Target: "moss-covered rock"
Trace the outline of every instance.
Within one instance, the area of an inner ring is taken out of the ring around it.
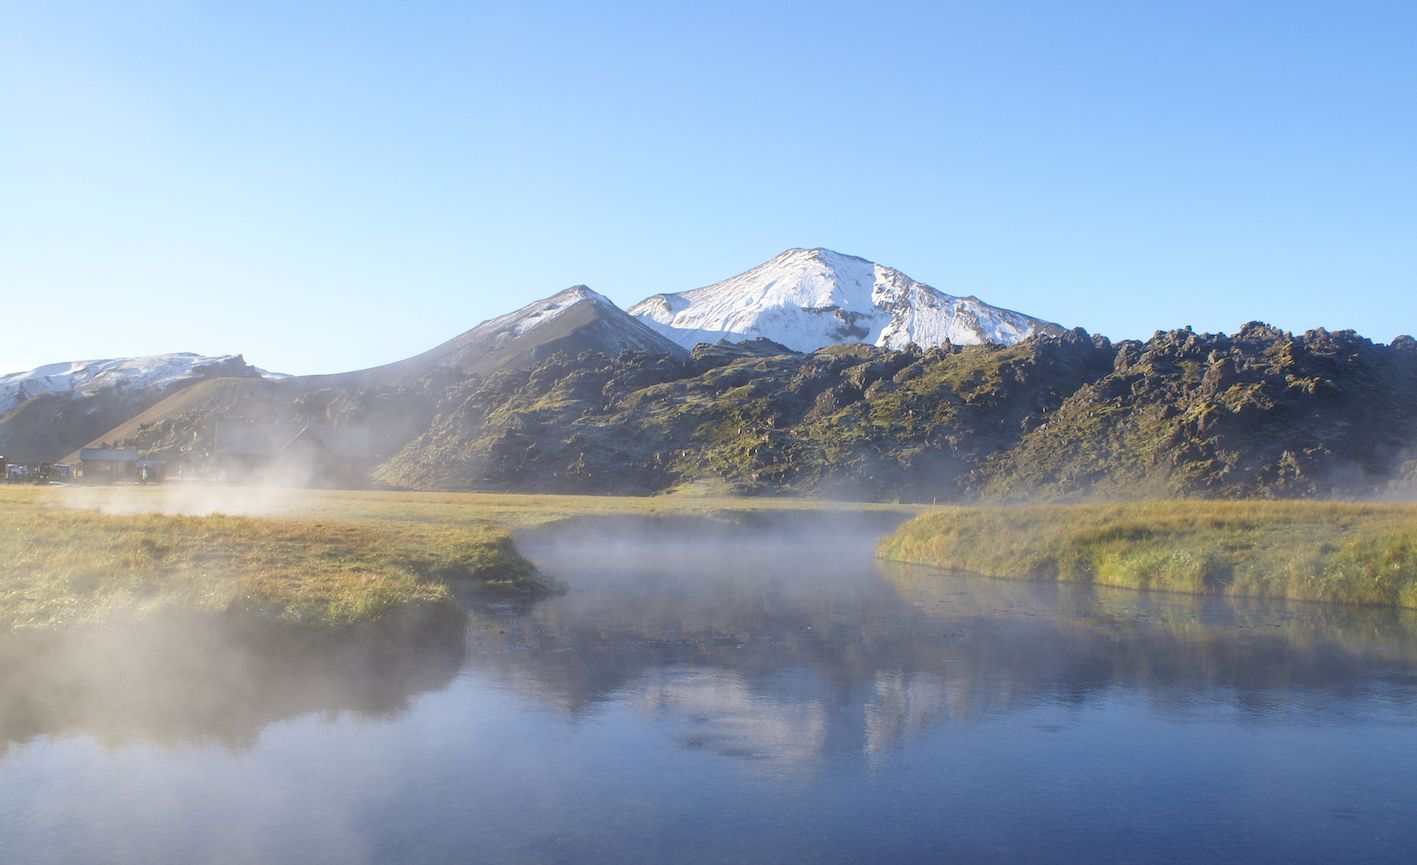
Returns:
[[[361,424],[372,430],[373,480],[397,487],[588,493],[651,493],[700,484],[741,493],[796,493],[904,501],[1156,496],[1263,497],[1400,494],[1414,486],[1417,434],[1417,341],[1401,338],[1384,347],[1349,332],[1312,331],[1299,335],[1251,322],[1233,336],[1178,330],[1116,344],[1078,330],[1006,346],[952,346],[894,351],[856,343],[800,354],[765,340],[697,347],[689,356],[557,352],[482,376],[438,370],[409,385],[311,392],[295,403],[237,392],[134,433],[132,444],[173,459],[201,459],[217,421],[225,418]]]

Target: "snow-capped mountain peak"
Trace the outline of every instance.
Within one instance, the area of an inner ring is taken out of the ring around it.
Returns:
[[[530,304],[512,313],[485,322],[478,328],[496,332],[506,332],[514,336],[522,336],[535,329],[549,323],[580,303],[586,302],[618,309],[609,299],[583,285],[577,285]]]
[[[944,344],[1014,343],[1038,333],[1060,333],[1058,325],[986,304],[976,298],[950,296],[886,266],[823,248],[793,248],[741,274],[700,289],[652,296],[630,308],[629,313],[660,333],[686,347],[702,342],[737,341],[763,337],[802,352],[844,342],[863,342],[896,349],[912,344],[928,347]]]
[[[191,353],[174,353],[142,357],[88,360],[49,364],[30,370],[0,376],[0,415],[32,398],[48,394],[83,395],[120,387],[132,389],[165,389],[181,381],[224,374],[247,375],[257,374],[269,378],[284,377],[249,367],[240,355],[207,357]]]

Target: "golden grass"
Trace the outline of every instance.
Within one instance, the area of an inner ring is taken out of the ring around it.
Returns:
[[[1105,585],[1203,594],[1208,593],[1417,608],[1417,505],[1316,502],[1222,502],[1185,500],[1106,505],[1097,504],[1003,508],[952,508],[933,510],[906,523],[877,548],[883,558],[993,576],[1087,582]]]
[[[144,614],[172,606],[212,611],[243,609],[298,622],[343,623],[373,619],[402,604],[451,602],[448,579],[469,581],[488,590],[530,594],[545,590],[530,564],[516,552],[509,531],[576,517],[612,515],[734,517],[748,513],[820,510],[919,510],[889,505],[866,505],[793,499],[663,496],[654,498],[196,487],[175,485],[150,487],[0,487],[0,627],[103,620],[124,613]]]
[[[209,611],[243,610],[302,623],[345,623],[376,618],[398,605],[450,602],[449,579],[497,590],[530,593],[542,589],[529,563],[516,552],[506,529],[484,523],[340,521],[318,516],[188,516],[152,513],[110,514],[66,507],[63,490],[5,490],[0,493],[0,626],[27,626],[98,621],[122,614],[145,614],[172,606]]]
[[[610,515],[731,517],[759,513],[834,511],[919,513],[923,505],[872,504],[801,498],[745,497],[718,495],[607,496],[491,493],[360,491],[301,489],[276,490],[237,487],[171,486],[62,487],[0,487],[0,509],[14,502],[49,508],[91,509],[106,513],[222,513],[232,515],[290,517],[386,523],[458,523],[477,522],[513,529],[534,527],[573,517]]]
[[[585,516],[702,517],[736,519],[753,514],[820,511],[921,511],[918,507],[799,499],[684,496],[633,497],[204,488],[175,485],[166,487],[62,488],[0,487],[0,626],[86,621],[174,606],[211,610],[247,609],[294,621],[345,622],[372,619],[401,604],[450,602],[449,579],[515,592],[534,593],[545,588],[513,546],[509,531]],[[878,551],[884,558],[996,576],[1088,582],[1132,588],[1288,598],[1417,608],[1417,506],[1311,502],[1216,502],[1191,500],[1037,507],[932,509],[905,524]]]

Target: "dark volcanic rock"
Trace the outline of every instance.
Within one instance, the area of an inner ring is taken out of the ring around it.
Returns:
[[[1417,481],[1417,341],[1403,337],[1381,346],[1348,331],[1315,330],[1296,335],[1253,321],[1233,335],[1174,330],[1115,344],[1076,329],[1010,346],[960,346],[892,351],[865,345],[838,345],[801,355],[764,340],[697,346],[691,355],[646,351],[554,351],[531,363],[482,372],[438,369],[405,386],[294,388],[258,382],[223,385],[198,405],[144,426],[131,437],[139,444],[177,457],[201,455],[213,423],[230,416],[368,425],[379,462],[372,478],[401,487],[593,493],[652,493],[691,483],[748,493],[798,492],[875,499],[948,500],[1158,495],[1255,496],[1400,495]]]

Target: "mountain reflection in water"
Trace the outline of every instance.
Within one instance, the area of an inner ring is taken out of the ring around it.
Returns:
[[[871,560],[872,536],[840,532],[784,538],[768,533],[705,538],[686,529],[657,536],[610,534],[590,528],[529,549],[540,566],[572,587],[568,594],[475,632],[467,667],[575,718],[608,701],[625,700],[688,725],[683,744],[734,756],[790,762],[807,759],[823,748],[854,749],[871,756],[940,723],[964,723],[1038,706],[1081,707],[1114,691],[1137,692],[1157,711],[1185,716],[1224,706],[1256,724],[1283,714],[1339,711],[1355,698],[1378,696],[1403,709],[1417,692],[1417,613],[1404,611],[1150,593],[1075,585],[987,579]]]
[[[522,548],[568,592],[528,606],[486,606],[447,627],[330,640],[202,620],[51,634],[13,634],[0,642],[0,862],[72,862],[827,862],[1409,862],[1417,850],[1417,795],[1406,770],[1417,758],[1417,618],[1410,612],[1204,598],[948,575],[872,561],[878,526],[841,523],[739,531],[702,523],[585,522],[526,536]]]

